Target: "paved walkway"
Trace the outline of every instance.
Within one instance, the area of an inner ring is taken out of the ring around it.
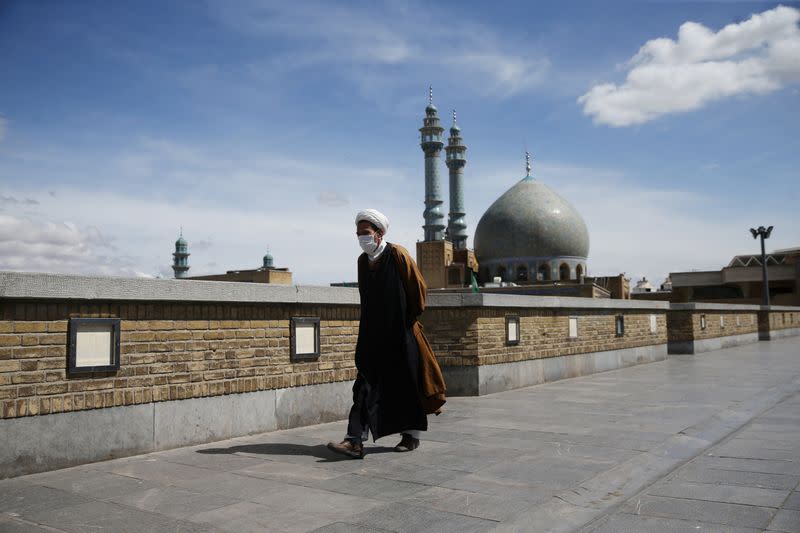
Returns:
[[[270,433],[0,481],[0,531],[155,531],[309,531],[332,532],[415,531],[576,531],[591,532],[690,531],[800,531],[800,339],[783,339],[693,356],[676,356],[660,362],[483,397],[450,399],[445,414],[431,420],[431,428],[417,452],[401,454],[392,451],[396,438],[370,446],[365,460],[341,460],[325,449],[325,442],[342,438],[343,422]]]

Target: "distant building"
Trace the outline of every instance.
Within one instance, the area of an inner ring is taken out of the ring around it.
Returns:
[[[190,256],[188,243],[184,238],[182,234],[182,228],[181,230],[179,238],[175,243],[175,251],[173,254],[173,261],[172,270],[173,268],[175,278],[187,278],[187,274],[190,267],[188,263],[188,257]]]
[[[631,299],[631,295],[630,280],[623,274],[619,274],[615,276],[587,277],[584,279],[585,283],[591,283],[604,289],[609,292],[609,297],[613,299]]]
[[[230,270],[223,274],[216,274],[188,277],[187,279],[197,280],[220,281],[264,283],[287,285],[292,285],[292,273],[286,268],[277,268],[273,266],[273,256],[268,253],[263,258],[263,266],[256,269]]]
[[[733,303],[761,303],[762,295],[762,271],[760,254],[734,256],[727,266],[718,271],[675,272],[670,274],[672,285],[672,301],[679,302],[691,301]],[[800,247],[778,250],[766,255],[770,300],[772,305],[800,305]]]
[[[640,281],[639,280],[631,291],[633,294],[646,293],[650,293],[654,292],[654,288],[650,282],[644,276]]]

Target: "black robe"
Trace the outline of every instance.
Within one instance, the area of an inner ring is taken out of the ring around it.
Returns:
[[[353,388],[355,399],[363,392],[361,388],[366,387],[365,406],[370,427],[374,439],[409,430],[427,430],[427,418],[420,398],[419,361],[419,350],[407,315],[406,294],[391,246],[388,242],[375,270],[370,270],[366,253],[360,256],[358,262],[358,275],[361,309],[360,324],[355,359],[359,373]]]

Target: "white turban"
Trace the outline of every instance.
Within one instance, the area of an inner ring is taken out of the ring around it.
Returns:
[[[386,234],[389,227],[389,222],[387,217],[380,212],[374,209],[366,209],[359,212],[356,217],[355,223],[357,224],[362,221],[367,221],[373,224],[381,230],[382,234]]]

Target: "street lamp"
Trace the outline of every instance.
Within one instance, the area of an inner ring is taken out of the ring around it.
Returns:
[[[750,228],[750,231],[754,239],[761,235],[761,253],[762,275],[762,304],[766,306],[770,306],[769,299],[768,278],[764,240],[770,237],[773,227],[772,225],[765,229],[762,225],[757,229]]]

